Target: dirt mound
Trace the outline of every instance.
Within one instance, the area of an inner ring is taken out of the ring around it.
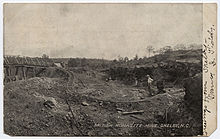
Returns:
[[[38,77],[42,77],[57,78],[68,78],[68,75],[63,69],[54,67],[48,67],[50,68],[46,68],[38,73],[37,76]]]
[[[66,114],[65,108],[66,110],[65,102],[60,97],[64,95],[62,92],[58,91],[59,85],[62,81],[54,79],[46,78],[41,78],[37,77],[24,81],[18,81],[7,84],[4,88],[4,131],[6,134],[14,136],[18,135],[27,135],[31,136],[36,135],[60,135],[69,134],[73,132],[68,131],[67,124],[63,118]]]

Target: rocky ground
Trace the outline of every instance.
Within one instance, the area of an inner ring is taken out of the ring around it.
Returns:
[[[149,96],[147,88],[124,85],[119,81],[111,81],[107,82],[103,81],[103,73],[90,74],[79,74],[66,70],[64,76],[58,77],[36,77],[26,80],[7,83],[4,87],[4,133],[13,136],[101,136],[184,136],[189,136],[201,134],[201,125],[198,119],[184,103],[185,88],[177,87],[174,86],[165,88],[166,93],[153,96]]]

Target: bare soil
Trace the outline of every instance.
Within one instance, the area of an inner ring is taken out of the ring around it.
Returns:
[[[130,86],[123,84],[119,81],[111,81],[107,82],[103,81],[103,73],[96,72],[95,75],[83,73],[76,73],[66,70],[64,76],[51,78],[52,77],[36,77],[26,80],[7,83],[4,87],[4,133],[13,136],[181,136],[194,135],[200,133],[198,122],[196,118],[191,113],[184,104],[185,89],[179,87],[165,88],[166,93],[153,96],[149,96],[149,91],[143,87]],[[181,123],[183,127],[179,127]]]

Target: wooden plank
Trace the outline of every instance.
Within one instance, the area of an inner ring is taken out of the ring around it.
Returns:
[[[127,112],[122,112],[122,115],[137,114],[145,113],[144,112],[144,110],[135,111],[137,110],[133,111]]]

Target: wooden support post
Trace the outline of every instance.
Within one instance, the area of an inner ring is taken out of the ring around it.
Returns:
[[[34,76],[35,78],[36,76],[36,67],[33,68]]]
[[[16,81],[19,80],[18,72],[19,70],[19,66],[16,66],[15,69],[15,76],[16,80],[15,78]]]
[[[24,79],[24,75],[23,66],[21,67],[22,75],[22,81]]]
[[[8,70],[8,76],[11,76],[11,67],[9,65]]]
[[[6,67],[6,76],[9,76],[9,67]]]
[[[31,67],[26,67],[25,73],[26,77],[27,80],[28,77],[28,73]]]
[[[26,73],[25,68],[26,67],[22,66],[22,73],[24,81],[26,78]]]
[[[15,72],[15,76],[19,74],[18,73],[19,67],[17,66],[14,68],[16,69]]]

